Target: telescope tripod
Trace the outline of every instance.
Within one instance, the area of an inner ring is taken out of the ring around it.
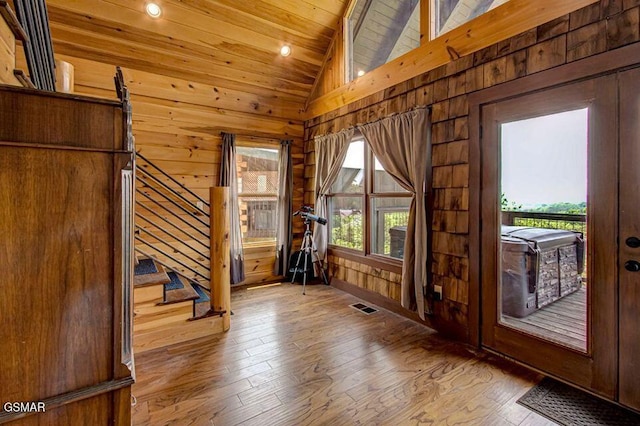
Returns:
[[[293,275],[290,283],[294,283],[297,273],[301,271],[303,274],[303,289],[302,294],[305,295],[305,290],[307,279],[308,267],[312,267],[317,263],[325,285],[329,284],[321,261],[317,253],[317,249],[313,240],[311,231],[310,230],[310,221],[305,218],[305,226],[306,226],[302,241],[301,247],[298,253]],[[304,269],[299,269],[301,258],[304,254]],[[307,265],[310,258],[311,260],[311,265]]]

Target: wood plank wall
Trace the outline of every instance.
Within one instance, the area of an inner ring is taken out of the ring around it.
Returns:
[[[324,91],[314,90],[307,103],[306,113],[308,119],[325,114],[346,104],[357,101],[410,79],[420,74],[428,72],[457,58],[475,53],[500,41],[531,29],[593,3],[598,0],[564,0],[560,2],[553,0],[511,0],[491,10],[435,39],[423,43],[417,48],[385,64],[346,84],[341,83],[344,79],[344,66],[339,63],[344,55],[338,50],[329,50],[327,64],[316,79],[315,86],[324,88]],[[430,0],[421,0],[421,10],[428,10]],[[342,41],[334,40],[335,49],[342,48]],[[623,0],[613,0],[614,4]],[[427,31],[428,27],[421,30]]]
[[[133,120],[133,129],[136,142],[136,150],[188,188],[206,200],[209,198],[209,187],[216,185],[219,174],[221,146],[221,131],[236,133],[238,144],[267,145],[278,144],[281,138],[289,138],[294,141],[292,146],[294,170],[294,206],[302,205],[304,159],[302,138],[303,132],[303,122],[296,118],[302,105],[286,102],[275,96],[271,98],[239,90],[233,90],[143,71],[131,68],[123,68],[125,80],[132,94]],[[57,58],[71,63],[75,68],[75,93],[115,99],[113,79],[116,64],[108,64],[69,55],[57,55]],[[247,254],[247,284],[270,281],[276,278],[271,274],[274,252],[274,247],[248,249]],[[303,228],[294,221],[294,236],[301,240]],[[155,231],[148,223],[138,220],[137,224],[147,229]],[[168,215],[164,216],[180,227],[180,222]],[[138,197],[139,201],[151,208],[159,209]],[[184,212],[172,208],[179,216],[185,216]],[[160,179],[166,181],[161,175],[154,173]],[[178,255],[181,260],[191,263]]]
[[[0,84],[4,84],[16,86],[21,86],[21,85],[14,75],[14,72],[16,60],[16,39],[11,29],[5,20],[5,19],[0,13]]]
[[[344,31],[345,33],[344,19],[338,22],[338,26],[328,50],[325,55],[324,62],[320,73],[316,78],[315,82],[309,97],[309,100],[317,98],[322,95],[340,87],[345,84],[345,63],[344,58],[345,54]]]
[[[469,116],[468,95],[473,92],[640,41],[640,0],[603,0],[445,65],[306,122],[305,137],[305,202],[313,203],[315,159],[313,137],[341,130],[359,123],[366,123],[391,114],[405,111],[417,105],[432,105],[432,148],[434,207],[431,231],[433,257],[431,265],[433,284],[442,285],[444,290],[444,301],[435,303],[435,314],[432,322],[453,331],[460,339],[468,339],[469,275],[469,222],[476,219],[469,217]],[[399,303],[399,275],[332,255],[329,260],[333,276]]]

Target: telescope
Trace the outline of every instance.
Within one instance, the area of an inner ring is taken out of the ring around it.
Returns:
[[[291,256],[289,272],[293,272],[291,283],[295,281],[297,274],[301,272],[303,279],[303,289],[302,293],[304,296],[308,273],[314,274],[314,270],[319,270],[322,276],[325,286],[329,284],[322,262],[318,255],[317,251],[310,228],[311,221],[315,221],[321,225],[327,224],[327,219],[318,216],[313,214],[313,208],[309,206],[303,206],[292,215],[299,216],[304,219],[305,229],[300,250]],[[296,259],[295,266],[291,267],[294,258]]]
[[[321,225],[327,225],[327,219],[313,214],[314,209],[309,206],[302,206],[300,209],[293,213],[293,216],[298,216],[298,214],[302,218],[307,222],[313,221],[318,223]]]

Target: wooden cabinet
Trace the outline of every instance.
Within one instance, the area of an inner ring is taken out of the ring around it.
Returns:
[[[122,104],[114,102],[0,86],[0,405],[0,423],[19,424],[83,424],[90,425],[129,424],[131,407],[130,387],[133,381],[133,359],[131,349],[131,291],[132,265],[131,250],[132,178],[133,154],[125,135]],[[41,402],[45,405],[17,406],[19,402]],[[44,406],[44,412],[24,413],[19,409],[30,408],[36,411]]]

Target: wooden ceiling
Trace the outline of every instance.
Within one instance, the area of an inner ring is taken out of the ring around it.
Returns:
[[[382,0],[371,0],[358,2],[351,17],[354,35],[353,58],[353,67],[354,73],[359,70],[370,71],[391,60],[396,58],[420,45],[420,9],[418,0],[406,0],[402,2],[390,2]]]
[[[324,56],[349,0],[158,0],[163,12],[159,19],[153,19],[144,12],[146,0],[47,0],[55,53],[129,68],[256,95],[303,107],[322,65]],[[292,46],[292,55],[284,59],[279,54],[280,47],[285,44]]]

